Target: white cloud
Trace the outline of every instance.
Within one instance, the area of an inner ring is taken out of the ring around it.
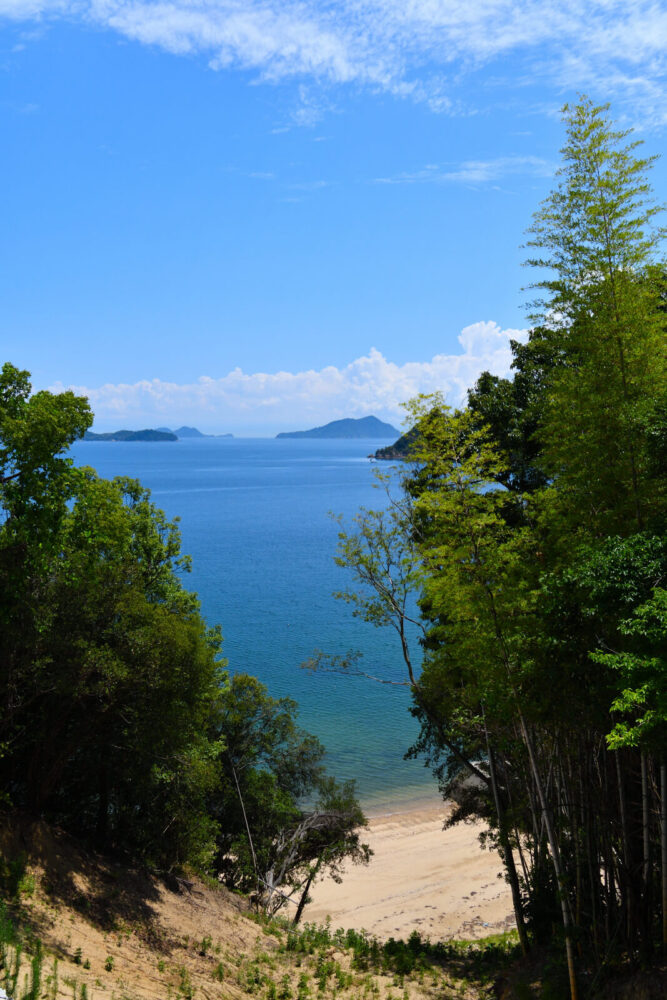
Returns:
[[[395,364],[374,349],[342,368],[328,366],[319,370],[247,374],[238,367],[222,377],[201,376],[196,382],[186,384],[166,382],[158,379],[144,380],[131,384],[108,384],[98,387],[66,386],[89,397],[96,419],[95,427],[110,429],[145,426],[195,424],[208,431],[263,434],[318,425],[342,417],[360,417],[371,413],[395,423],[404,420],[401,403],[423,392],[442,391],[450,405],[463,403],[466,391],[485,368],[498,375],[508,374],[511,362],[510,339],[524,339],[526,331],[501,328],[496,322],[480,321],[464,328],[458,338],[462,350],[458,354],[438,354],[429,361]],[[62,391],[62,384],[49,387],[54,391]]]
[[[660,121],[666,120],[664,74],[667,61],[667,8],[657,0],[463,0],[0,0],[0,16],[18,20],[47,20],[59,17],[104,26],[145,44],[156,45],[175,54],[203,54],[216,69],[236,67],[252,71],[262,79],[275,81],[290,77],[319,82],[360,84],[425,101],[436,110],[456,111],[461,103],[452,95],[459,83],[481,66],[509,58],[511,67],[504,83],[539,77],[568,90],[597,87]],[[295,115],[309,125],[319,117],[318,102],[311,95]]]

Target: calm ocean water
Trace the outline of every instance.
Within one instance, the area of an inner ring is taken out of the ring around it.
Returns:
[[[420,762],[402,760],[418,728],[408,711],[410,700],[407,690],[365,680],[304,671],[298,667],[316,648],[329,653],[363,652],[362,668],[391,679],[403,680],[404,672],[396,639],[390,630],[378,630],[353,618],[350,609],[331,595],[346,586],[347,574],[333,563],[338,529],[328,516],[329,510],[350,519],[360,506],[382,507],[383,492],[374,488],[373,466],[365,457],[386,442],[252,439],[198,439],[167,443],[78,442],[71,451],[77,464],[94,466],[101,476],[130,475],[151,489],[155,503],[171,517],[180,516],[184,551],[193,557],[193,570],[184,583],[198,592],[207,621],[221,624],[230,671],[255,674],[275,697],[289,695],[300,704],[300,722],[327,746],[329,768],[339,779],[355,777],[362,802],[373,811],[383,811],[436,794],[433,780]]]

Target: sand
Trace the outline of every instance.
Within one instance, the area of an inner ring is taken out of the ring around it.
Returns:
[[[333,926],[362,928],[382,939],[407,937],[415,929],[432,940],[455,938],[475,939],[515,927],[509,888],[501,876],[502,864],[496,852],[481,848],[478,839],[482,826],[478,824],[461,824],[449,830],[442,829],[447,812],[447,804],[423,803],[400,813],[370,818],[366,839],[375,853],[368,866],[349,866],[340,885],[329,878],[317,884],[311,893],[312,899],[304,914],[304,920],[320,923],[330,916]]]

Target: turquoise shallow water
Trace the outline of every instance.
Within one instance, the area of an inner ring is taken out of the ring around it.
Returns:
[[[76,443],[72,453],[77,464],[94,466],[101,476],[130,475],[152,490],[154,501],[171,517],[180,516],[184,551],[193,555],[193,570],[185,583],[199,594],[207,621],[221,623],[230,670],[249,672],[262,679],[273,696],[289,695],[299,703],[301,724],[324,741],[331,769],[340,779],[355,777],[362,802],[372,811],[387,811],[434,795],[433,780],[420,762],[404,761],[402,756],[416,734],[416,725],[408,711],[410,699],[407,690],[355,678],[306,672],[298,667],[316,648],[332,653],[361,649],[366,670],[399,681],[405,674],[394,633],[376,629],[353,618],[350,609],[331,595],[346,585],[346,573],[333,563],[338,529],[328,516],[330,510],[350,519],[360,506],[381,507],[384,495],[374,487],[373,466],[365,457],[385,442],[248,439],[196,439],[171,443]]]

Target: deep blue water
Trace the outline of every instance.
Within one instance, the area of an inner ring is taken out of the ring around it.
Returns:
[[[151,489],[155,503],[171,517],[180,516],[184,551],[193,557],[193,570],[184,583],[199,594],[206,620],[223,625],[224,649],[231,671],[252,673],[265,683],[273,696],[289,695],[300,704],[300,723],[325,743],[331,772],[341,779],[355,777],[362,802],[374,811],[393,808],[399,801],[434,795],[433,780],[420,762],[402,760],[418,728],[408,711],[410,700],[407,690],[360,679],[304,671],[298,667],[316,648],[332,654],[361,649],[365,670],[400,681],[405,675],[395,633],[354,620],[350,609],[331,595],[346,586],[347,573],[334,564],[338,527],[327,515],[331,510],[349,520],[361,505],[376,508],[383,505],[383,493],[374,487],[373,466],[365,457],[385,442],[251,439],[198,439],[167,443],[78,442],[71,451],[77,464],[94,466],[101,476],[129,475]]]

